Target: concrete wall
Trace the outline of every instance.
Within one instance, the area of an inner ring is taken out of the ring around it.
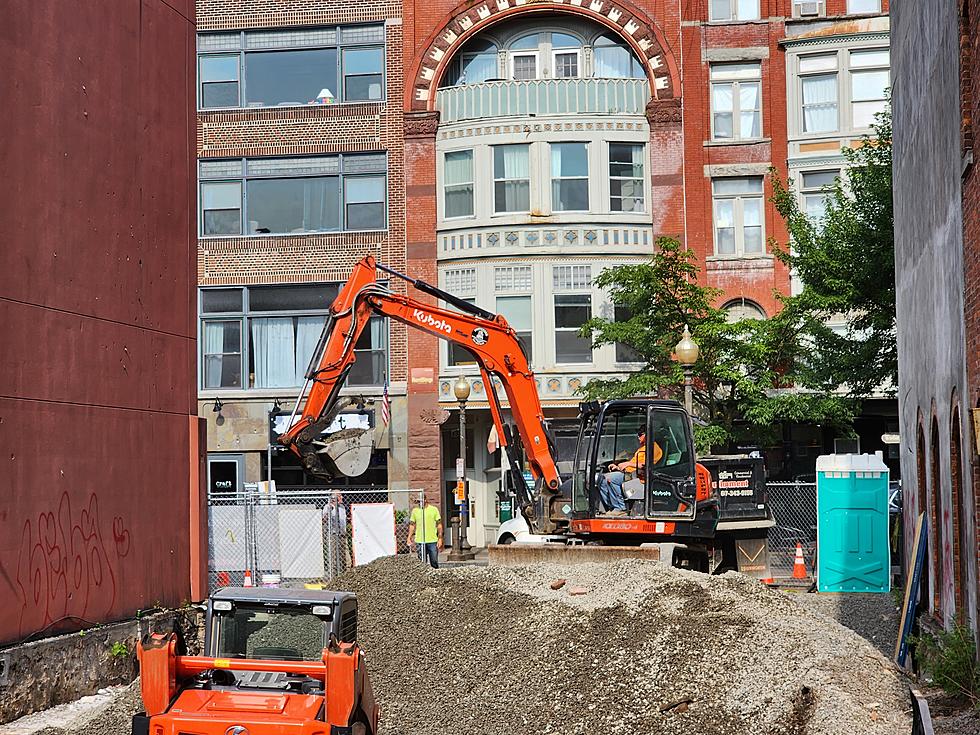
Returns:
[[[194,543],[200,540],[199,433],[194,396],[196,248],[193,237],[194,181],[194,0],[94,0],[82,4],[40,0],[28,6],[6,3],[0,19],[4,32],[0,62],[5,71],[5,115],[0,158],[6,181],[2,207],[4,241],[0,251],[0,310],[4,339],[0,363],[0,497],[0,642],[16,641],[38,631],[54,631],[128,617],[138,609],[161,604],[175,606],[192,596],[201,580]]]
[[[906,548],[910,551],[913,520],[923,510],[932,521],[933,506],[940,509],[936,519],[942,526],[940,534],[930,527],[930,603],[939,618],[949,623],[954,613],[957,584],[966,594],[968,619],[976,626],[976,564],[956,564],[954,548],[958,532],[953,518],[973,518],[973,502],[970,493],[963,493],[964,507],[956,508],[952,502],[951,471],[966,479],[966,461],[951,469],[950,460],[952,403],[966,391],[963,306],[964,279],[961,204],[961,168],[957,6],[956,0],[898,3],[892,11],[895,224],[902,474],[905,478]],[[922,508],[915,480],[919,466],[925,468],[925,497],[941,499]],[[937,483],[931,470],[934,454],[930,439],[933,420],[938,425]],[[917,431],[924,434],[925,456],[918,456]],[[969,524],[964,545],[973,548],[973,524]],[[968,437],[965,417],[961,408],[961,432]],[[942,590],[935,587],[939,571],[943,580]]]

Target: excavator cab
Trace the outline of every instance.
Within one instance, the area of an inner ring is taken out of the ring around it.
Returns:
[[[605,508],[602,495],[603,476],[615,471],[613,465],[627,465],[622,483],[616,482],[612,492],[623,492],[628,517],[656,521],[691,521],[697,514],[696,466],[693,439],[688,414],[674,401],[638,399],[582,403],[581,408],[581,425],[572,484],[573,518],[591,518],[600,515]]]

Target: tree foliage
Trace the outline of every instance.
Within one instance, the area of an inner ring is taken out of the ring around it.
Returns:
[[[721,294],[720,290],[698,284],[699,268],[692,252],[673,239],[661,238],[650,262],[617,266],[603,271],[595,282],[609,293],[611,300],[629,314],[629,319],[595,317],[582,327],[595,346],[618,343],[633,349],[642,367],[623,379],[593,380],[583,389],[587,398],[620,398],[641,395],[683,398],[683,370],[673,358],[673,349],[687,324],[701,351],[692,371],[694,412],[705,424],[696,429],[700,449],[720,449],[738,443],[766,444],[775,441],[780,421],[827,423],[847,432],[854,415],[854,404],[837,396],[792,390],[803,349],[794,320],[777,316],[766,320],[744,320],[730,324],[725,311],[714,306]]]
[[[792,318],[810,351],[801,379],[805,385],[827,391],[845,388],[852,396],[866,396],[878,391],[894,392],[897,381],[897,359],[895,309],[895,280],[891,170],[892,154],[890,117],[887,113],[879,115],[871,136],[865,136],[860,147],[843,149],[847,180],[839,179],[826,190],[827,202],[823,215],[814,220],[801,208],[791,181],[784,182],[773,172],[774,204],[788,226],[792,247],[775,247],[776,255],[795,271],[803,286],[800,293],[784,300],[785,318]],[[833,330],[827,322],[847,322],[843,332]]]

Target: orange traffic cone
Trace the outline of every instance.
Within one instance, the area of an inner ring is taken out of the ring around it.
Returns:
[[[253,583],[252,574],[251,570],[246,569],[244,573],[244,578],[243,587],[254,587]]]
[[[793,572],[793,579],[807,579],[808,577],[804,560],[803,551],[801,543],[798,543],[796,548]]]

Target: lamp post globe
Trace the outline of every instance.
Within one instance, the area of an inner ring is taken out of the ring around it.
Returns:
[[[684,374],[685,407],[689,416],[693,414],[693,401],[691,376],[692,368],[699,356],[699,346],[692,338],[686,323],[681,339],[674,348],[675,356],[678,362],[682,367]]]
[[[464,376],[460,376],[454,384],[453,388],[456,399],[462,403],[468,399],[471,390],[469,381]]]

